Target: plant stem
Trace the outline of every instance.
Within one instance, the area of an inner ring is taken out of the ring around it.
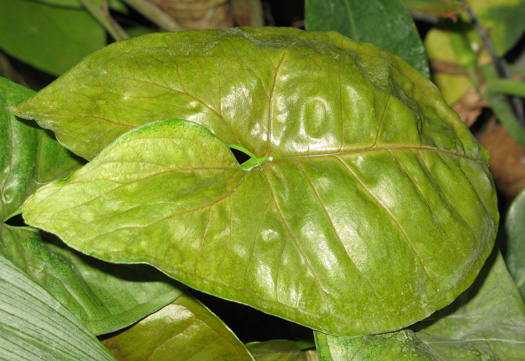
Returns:
[[[482,39],[485,46],[487,50],[490,54],[492,58],[495,67],[500,77],[510,79],[512,79],[512,74],[508,66],[505,61],[501,58],[497,56],[496,52],[488,35],[483,27],[477,18],[469,4],[466,10],[473,23],[474,27],[479,35]],[[525,122],[525,115],[523,109],[521,100],[515,97],[511,97],[509,100],[512,109],[516,116],[519,123],[523,125]],[[463,0],[463,2],[467,3],[467,1]]]
[[[524,83],[520,83],[523,85],[516,85],[517,81],[513,81],[509,84],[507,79],[500,79],[493,64],[487,64],[481,67],[481,71],[484,77],[487,81],[487,87],[484,92],[484,97],[491,105],[492,109],[498,118],[500,122],[505,128],[510,136],[513,138],[525,149],[525,128],[523,128],[519,122],[504,93],[510,90],[511,93],[521,93],[523,91]]]
[[[92,0],[79,0],[84,6],[101,25],[105,28],[115,41],[120,41],[129,38],[125,31],[115,22],[111,20],[108,14],[106,14],[102,8]]]
[[[525,98],[525,82],[507,79],[498,79],[487,83],[485,90],[485,96],[488,97],[498,94],[504,94],[517,96]]]
[[[128,4],[143,15],[161,28],[167,31],[180,31],[185,30],[181,25],[176,22],[173,18],[164,12],[164,11],[154,4],[145,0],[123,0]]]

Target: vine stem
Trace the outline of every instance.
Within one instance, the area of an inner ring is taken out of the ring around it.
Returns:
[[[114,21],[111,18],[99,5],[92,0],[79,0],[82,4],[101,25],[105,28],[115,41],[123,40],[129,38],[128,34]]]
[[[169,31],[180,31],[185,30],[181,25],[176,22],[173,18],[164,12],[164,11],[154,4],[145,0],[123,0],[128,4],[147,18],[164,30]]]
[[[486,85],[485,90],[485,95],[488,97],[498,94],[504,94],[517,96],[525,98],[525,82],[512,80],[508,79],[500,79],[491,81]]]
[[[508,79],[512,79],[512,74],[504,59],[498,57],[490,39],[487,33],[470,6],[466,0],[462,0],[467,6],[466,10],[473,23],[474,27],[481,38],[493,61],[495,67],[500,77]],[[523,126],[525,123],[525,116],[520,98],[514,97],[510,97],[510,105],[519,123]]]

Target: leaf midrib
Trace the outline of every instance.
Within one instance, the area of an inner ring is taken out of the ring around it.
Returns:
[[[417,151],[427,151],[441,153],[485,164],[484,160],[480,158],[474,158],[467,155],[450,150],[428,146],[414,146],[392,145],[390,146],[385,146],[379,147],[373,146],[369,147],[335,151],[331,152],[308,154],[301,154],[277,156],[270,157],[272,161],[285,160],[293,160],[303,158],[315,158],[330,157],[348,154],[357,154],[376,151],[404,151],[408,150]]]

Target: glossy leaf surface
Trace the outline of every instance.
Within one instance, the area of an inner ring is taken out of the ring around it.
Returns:
[[[244,346],[220,319],[194,298],[187,295],[181,295],[176,301],[153,314],[126,330],[102,342],[120,361],[140,361],[144,360],[153,361],[223,360],[236,361],[253,361],[252,357]]]
[[[25,205],[24,216],[29,223],[55,233],[75,248],[100,258],[115,262],[147,262],[192,286],[221,296],[253,305],[267,311],[313,327],[345,333],[399,326],[436,309],[470,276],[471,267],[477,267],[478,257],[471,259],[476,239],[464,250],[460,249],[458,239],[453,243],[445,238],[444,230],[423,218],[440,238],[429,237],[427,230],[418,236],[419,225],[414,229],[401,217],[413,217],[412,213],[384,205],[378,190],[371,189],[362,165],[357,164],[362,157],[354,151],[323,157],[280,157],[251,159],[259,164],[250,170],[240,166],[227,146],[202,127],[187,121],[170,120],[151,124],[128,133],[109,146],[93,161],[67,179],[59,181],[38,191]],[[421,167],[427,162],[444,170],[448,167],[465,167],[448,180],[458,189],[457,176],[478,162],[444,154],[437,151],[401,149],[400,153]],[[408,176],[404,169],[418,170],[409,162],[395,157],[398,150],[388,149],[364,152],[383,165],[393,180]],[[430,186],[426,193],[405,178],[404,200],[412,202],[427,194],[429,203],[435,186]],[[353,223],[357,233],[362,226],[370,233],[369,237],[351,237],[351,230],[341,225]],[[363,226],[355,223],[355,206],[360,206]],[[443,248],[452,248],[446,258],[438,259],[435,254],[443,254]],[[449,209],[451,216],[444,218],[449,222],[461,209]],[[388,252],[378,253],[387,238],[389,242]],[[467,226],[460,234],[467,237],[474,231]],[[381,319],[376,320],[362,314],[365,310]],[[368,248],[366,261],[357,255]],[[419,173],[419,182],[424,182],[425,170]],[[371,222],[381,222],[384,227],[370,226]],[[429,212],[420,206],[418,212]],[[465,227],[464,220],[456,227]],[[435,217],[446,217],[438,212]]]
[[[19,122],[7,107],[19,104],[36,93],[32,90],[25,88],[6,79],[0,77],[0,189],[1,193],[0,204],[0,220],[5,221],[14,215],[20,212],[22,203],[35,189],[43,184],[80,166],[80,162],[70,152],[65,149],[46,131],[38,128],[32,121]]]
[[[76,174],[37,193],[25,206],[24,216],[29,223],[59,235],[68,245],[111,262],[147,262],[193,287],[246,304],[311,327],[335,334],[364,334],[393,330],[415,322],[449,303],[472,282],[491,249],[497,223],[496,200],[484,153],[455,113],[447,107],[433,85],[403,61],[371,45],[360,45],[335,33],[308,33],[286,29],[248,29],[153,35],[118,43],[103,50],[35,97],[18,107],[17,111],[52,126],[64,143],[86,156],[94,155],[121,132],[169,114],[199,122],[215,135],[188,121],[158,122],[126,134]],[[225,143],[247,151],[253,158],[240,167]],[[170,64],[158,73],[161,64]]]
[[[61,361],[77,360],[98,361],[115,360],[96,338],[85,329],[80,322],[57,301],[23,272],[10,262],[0,255],[0,359],[13,361],[30,360]]]
[[[505,229],[507,234],[505,258],[509,271],[513,278],[523,298],[525,299],[525,193],[523,190],[513,202],[508,212],[506,221],[505,222]]]
[[[342,361],[351,360],[355,361],[378,360],[417,361],[442,361],[430,348],[421,341],[413,331],[409,330],[402,330],[396,332],[378,335],[358,336],[353,337],[333,336],[318,332],[315,333],[316,343],[319,357],[319,361]]]
[[[105,45],[106,41],[105,31],[88,12],[81,9],[71,9],[53,6],[28,0],[0,0],[0,48],[10,55],[39,69],[54,75],[60,75],[77,63],[84,57]]]
[[[339,337],[316,333],[316,340],[320,361],[353,360],[430,360],[435,361],[462,360],[466,361],[489,360],[498,360],[515,361],[522,360],[525,353],[525,306],[518,293],[516,287],[507,271],[501,256],[496,249],[472,286],[451,305],[425,320],[412,326],[416,331],[404,330],[388,334],[351,337]]]
[[[249,350],[252,354],[256,361],[318,361],[317,353],[315,349],[303,349],[296,342],[285,340],[271,340],[273,341],[257,342],[253,342],[246,345]]]
[[[38,230],[27,227],[26,228],[3,226],[0,230],[0,253],[15,264],[69,310],[91,332],[97,335],[113,332],[129,325],[156,311],[175,300],[181,293],[170,279],[156,271],[143,268],[131,268],[126,266],[109,264],[81,255],[68,248],[55,239],[44,239]]]
[[[319,0],[307,0],[305,12],[306,20],[306,29],[312,31],[336,31],[356,41],[371,43],[398,55],[429,78],[429,71],[424,48],[414,23],[411,17],[400,0],[335,0],[331,1]]]
[[[462,360],[466,361],[491,360],[520,361],[525,353],[525,305],[514,282],[508,272],[502,257],[498,252],[494,252],[474,284],[451,305],[432,316],[428,321],[417,325],[417,335],[443,360]]]

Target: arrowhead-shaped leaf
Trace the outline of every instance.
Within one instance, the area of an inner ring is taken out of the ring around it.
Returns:
[[[121,361],[174,361],[207,360],[253,361],[252,357],[246,348],[225,324],[221,320],[198,301],[190,296],[184,294],[174,302],[120,333],[103,341],[104,345]]]
[[[398,328],[416,321],[449,303],[471,282],[491,246],[487,233],[493,232],[494,220],[486,215],[493,203],[490,180],[484,171],[484,162],[453,152],[432,148],[408,147],[379,147],[360,150],[339,150],[313,156],[278,156],[271,158],[254,158],[240,166],[228,147],[204,128],[192,122],[169,120],[146,125],[119,138],[90,163],[69,177],[42,188],[29,199],[24,208],[24,216],[29,223],[57,234],[73,247],[100,258],[115,262],[147,262],[193,287],[230,299],[242,302],[311,327],[336,333],[361,333]],[[383,176],[377,180],[374,172],[380,166]],[[451,199],[459,204],[452,207]]]
[[[453,301],[474,279],[493,245],[498,218],[495,194],[487,166],[487,156],[430,82],[400,59],[371,45],[360,45],[335,33],[309,33],[286,29],[233,29],[147,36],[115,44],[90,57],[77,68],[16,109],[17,113],[34,118],[56,131],[59,138],[72,149],[89,158],[97,154],[118,135],[140,125],[172,116],[195,121],[211,131],[186,121],[160,121],[124,135],[81,171],[38,192],[26,205],[25,216],[29,223],[58,234],[69,244],[83,252],[114,262],[147,262],[195,288],[247,304],[316,329],[336,334],[366,334],[393,330],[415,322]],[[252,157],[241,166],[237,163],[226,143]]]

